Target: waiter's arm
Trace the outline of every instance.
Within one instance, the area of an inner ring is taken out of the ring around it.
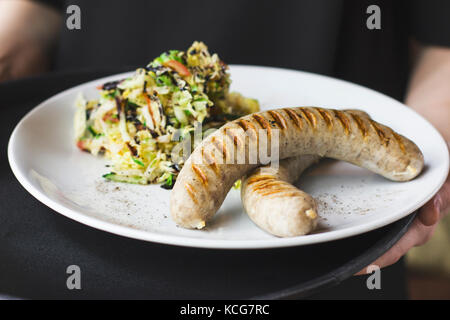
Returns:
[[[0,0],[0,82],[34,74],[47,70],[49,66],[49,53],[57,37],[62,17],[56,10],[41,4],[28,0]]]
[[[430,121],[440,132],[448,144],[450,141],[450,48],[442,47],[425,47],[421,52],[412,75],[406,100],[406,104],[414,109],[419,113]],[[436,196],[420,209],[417,217],[408,231],[391,249],[376,261],[372,264],[382,267],[389,266],[397,261],[413,247],[422,245],[430,239],[437,225],[442,218],[450,212],[450,175],[446,182]],[[365,269],[360,273],[365,273]]]
[[[431,122],[441,133],[444,137],[446,141],[450,142],[450,128],[449,124],[450,118],[450,48],[442,47],[427,47],[422,50],[410,82],[409,91],[406,101],[406,104],[416,110]]]

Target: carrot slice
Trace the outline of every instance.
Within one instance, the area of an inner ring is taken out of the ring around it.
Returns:
[[[164,67],[165,66],[173,69],[182,76],[189,76],[191,75],[189,71],[186,66],[185,66],[181,63],[179,61],[173,60],[169,60],[163,63]]]

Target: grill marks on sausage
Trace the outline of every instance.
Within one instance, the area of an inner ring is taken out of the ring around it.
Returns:
[[[226,161],[227,157],[227,153],[225,145],[218,141],[214,138],[211,141],[219,152],[221,152],[223,157],[223,160]]]
[[[268,131],[269,137],[272,129],[270,122],[281,129],[287,129],[288,125],[287,121],[291,121],[299,129],[303,129],[303,120],[313,128],[317,128],[318,122],[318,117],[326,124],[327,128],[331,130],[334,125],[334,121],[338,121],[344,130],[346,135],[350,135],[352,122],[353,122],[364,139],[369,136],[369,126],[375,131],[382,144],[387,146],[389,143],[389,134],[381,125],[370,119],[366,119],[356,114],[346,112],[338,110],[331,111],[320,108],[314,108],[311,110],[308,108],[285,108],[281,112],[272,110],[267,112],[265,116],[261,114],[254,114],[249,117],[256,122],[249,121],[245,119],[240,119],[234,123],[246,132],[251,131],[255,133],[257,138],[259,138],[255,124]],[[261,190],[265,188],[269,188],[276,185],[269,182],[275,178],[265,175],[251,179],[246,183],[251,184],[255,184],[257,190]],[[224,133],[233,143],[238,149],[243,143],[238,135],[233,133],[233,129],[226,129]],[[208,166],[219,176],[220,171],[213,155],[205,152],[204,157],[208,162]],[[210,141],[226,160],[227,158],[227,150],[225,144],[214,138]],[[203,171],[196,165],[191,168],[203,183],[207,184],[207,178]],[[405,155],[406,149],[401,136],[390,130],[399,147]],[[267,114],[274,120],[268,120]]]
[[[241,128],[248,134],[249,136],[250,130],[253,136],[252,138],[256,139],[257,145],[259,142],[259,135],[257,129],[253,123],[247,120],[243,119],[240,120],[235,123]]]
[[[198,205],[198,203],[197,199],[195,195],[194,188],[189,183],[185,183],[185,185],[184,185],[187,192],[194,203]]]
[[[220,172],[215,159],[213,155],[207,152],[206,153],[204,149],[202,149],[202,158],[206,160],[206,164],[210,167],[217,176],[220,176]]]
[[[298,114],[293,111],[290,109],[283,109],[287,114],[297,128],[302,129],[303,125],[302,121]]]
[[[334,112],[335,116],[340,123],[344,129],[346,135],[348,135],[350,132],[350,122],[344,112],[338,110],[334,110]]]
[[[243,129],[244,131],[248,131],[249,130],[249,126],[247,121],[243,120],[239,120],[237,123],[237,125]]]
[[[204,185],[206,185],[208,184],[208,180],[206,175],[205,174],[201,169],[201,168],[195,165],[192,165],[192,169],[198,178],[201,180]]]
[[[226,134],[237,148],[241,145],[241,141],[239,140],[238,136],[233,134],[233,129],[228,129],[229,128],[225,129],[225,131]]]
[[[269,111],[269,113],[274,120],[275,122],[274,124],[278,126],[279,128],[283,129],[287,129],[287,127],[286,122],[284,118],[281,114],[277,112],[272,110],[273,111]]]
[[[267,130],[268,137],[271,137],[271,128],[270,124],[264,117],[259,114],[255,114],[251,116],[254,118],[252,119],[256,120],[256,121],[263,129]]]
[[[396,141],[398,144],[403,154],[406,154],[406,150],[405,146],[403,142],[403,137],[393,131],[392,132],[393,136]]]
[[[233,133],[233,131],[237,130],[241,130],[239,129],[229,128],[225,128],[224,131],[226,138],[227,136],[229,140],[231,140],[234,146],[230,146],[233,148],[233,153],[232,154],[234,157],[233,161],[235,161],[240,149],[241,149],[242,143],[238,136]],[[225,143],[225,145],[228,145],[228,143]],[[234,151],[235,149],[236,151],[235,153]],[[245,150],[245,145],[244,148]]]
[[[254,191],[258,192],[274,186],[277,187],[279,186],[279,181],[273,178],[265,181],[260,182],[257,184],[253,186]]]
[[[259,139],[257,128],[251,122],[244,119],[240,120],[235,123],[241,128],[248,134],[250,132],[250,128],[252,133],[259,141]]]
[[[362,118],[357,115],[353,114],[351,114],[351,116],[355,122],[358,128],[358,129],[362,135],[365,140],[368,135],[368,130],[365,125],[363,120],[362,119]]]
[[[284,197],[296,197],[300,195],[300,192],[297,191],[292,188],[287,188],[285,189],[277,189],[268,191],[264,193],[261,193],[261,196],[268,196],[277,194],[281,193],[285,193],[281,196]]]
[[[381,126],[373,120],[369,119],[369,122],[371,126],[374,130],[379,138],[381,143],[386,146],[389,144],[389,139]]]
[[[383,145],[388,146],[391,139],[389,132],[391,132],[393,137],[397,143],[403,154],[407,153],[402,137],[390,129],[388,133],[385,128],[376,122],[354,113],[337,110],[328,110],[321,108],[290,108],[282,109],[285,113],[273,110],[266,112],[273,120],[268,121],[267,115],[255,114],[251,116],[261,128],[267,130],[270,138],[271,134],[271,128],[270,121],[275,126],[281,129],[287,129],[288,126],[287,121],[289,121],[299,129],[303,129],[303,121],[313,129],[317,128],[318,122],[318,117],[325,122],[328,129],[332,129],[336,120],[342,127],[346,135],[352,134],[352,122],[365,140],[370,134],[369,130],[372,128]],[[237,123],[241,128],[247,131],[251,122],[244,120],[239,120]]]
[[[303,118],[307,121],[311,128],[312,127],[314,130],[317,126],[317,119],[314,113],[309,110],[305,108],[300,108],[299,110],[302,115]]]
[[[325,121],[328,128],[329,129],[331,130],[333,126],[333,119],[332,117],[326,110],[318,108],[317,110],[322,119]]]
[[[274,179],[274,176],[270,175],[255,175],[247,180],[247,184],[250,185],[258,182],[265,181],[272,179]]]
[[[262,196],[266,196],[283,193],[282,197],[290,197],[297,196],[301,193],[297,189],[288,183],[283,181],[281,181],[272,176],[256,176],[248,180],[247,183],[249,185],[254,183],[253,191],[261,195]]]

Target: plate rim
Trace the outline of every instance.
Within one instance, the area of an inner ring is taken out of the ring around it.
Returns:
[[[134,239],[170,245],[210,249],[270,249],[322,243],[346,238],[366,233],[398,221],[412,213],[422,206],[432,198],[442,186],[446,180],[447,176],[443,176],[432,192],[401,214],[393,215],[388,217],[384,216],[365,224],[317,234],[312,234],[305,237],[283,238],[274,238],[258,240],[234,240],[198,238],[175,235],[166,235],[150,231],[140,230],[106,221],[87,215],[81,210],[76,210],[66,207],[39,190],[31,183],[26,175],[18,167],[13,150],[18,132],[27,119],[31,117],[48,103],[72,91],[80,90],[80,87],[110,79],[123,77],[133,73],[135,71],[129,71],[103,77],[82,83],[64,90],[46,99],[30,110],[18,123],[14,128],[8,142],[8,161],[13,173],[22,186],[36,199],[58,213],[70,219],[99,230]],[[374,93],[406,108],[418,116],[431,127],[440,138],[442,143],[447,146],[442,136],[430,122],[415,111],[404,104],[384,94],[358,84],[343,80],[323,75],[292,69],[250,65],[230,65],[231,69],[236,68],[253,68],[296,73],[300,73],[309,76],[335,81]],[[450,161],[448,151],[445,160],[446,173],[449,171]]]

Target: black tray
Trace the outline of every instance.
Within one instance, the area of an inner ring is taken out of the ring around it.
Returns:
[[[122,298],[153,299],[199,299],[298,298],[311,296],[340,283],[373,261],[385,252],[403,235],[414,218],[414,214],[383,228],[362,235],[327,243],[290,248],[251,250],[221,250],[197,249],[163,245],[129,239],[93,229],[66,218],[43,205],[26,192],[19,184],[13,175],[7,162],[7,143],[12,130],[21,118],[38,103],[67,88],[93,79],[120,72],[125,70],[105,70],[53,74],[7,83],[0,85],[0,130],[1,135],[0,190],[0,292],[22,297],[37,298]],[[66,287],[66,268],[70,265],[77,265],[81,268],[82,280],[82,290],[69,291]],[[360,281],[361,286],[365,286],[365,278]]]

